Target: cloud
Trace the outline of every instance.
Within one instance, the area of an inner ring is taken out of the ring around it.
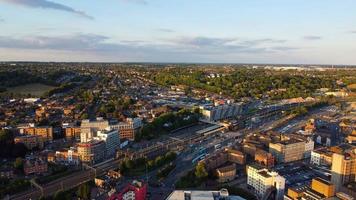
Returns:
[[[307,35],[309,36],[304,36],[303,39],[308,40],[321,40],[322,38],[323,37],[319,36]]]
[[[349,33],[354,34],[356,34],[356,30],[352,30],[354,31],[349,31]]]
[[[1,16],[0,18],[0,23],[2,22],[6,22],[5,21]]]
[[[94,19],[93,17],[89,15],[84,12],[62,4],[47,0],[0,0],[0,2],[5,2],[9,3],[23,6],[33,8],[52,9],[67,12],[72,13],[88,19]]]
[[[165,28],[160,28],[155,30],[158,30],[156,31],[169,33],[176,32],[174,30]]]
[[[149,3],[145,0],[121,0],[121,1],[129,3],[134,3],[146,5]]]
[[[242,58],[264,56],[294,50],[297,48],[285,46],[279,46],[275,47],[275,43],[269,43],[271,40],[262,40],[257,44],[240,39],[232,38],[219,38],[199,36],[200,37],[183,37],[166,40],[149,41],[145,40],[121,40],[114,42],[115,39],[103,35],[89,34],[74,34],[76,35],[54,36],[30,36],[22,37],[0,36],[0,51],[17,52],[27,52],[37,58],[42,56],[46,57],[48,52],[52,52],[52,56],[56,52],[63,54],[68,53],[66,54],[72,58],[75,54],[79,59],[84,57],[89,60],[99,57],[104,60],[118,61],[120,59],[135,61],[194,61],[206,61],[222,60],[227,57],[232,60],[238,57]]]

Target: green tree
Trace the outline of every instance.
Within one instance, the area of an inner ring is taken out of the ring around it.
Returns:
[[[14,168],[21,170],[23,169],[23,159],[21,157],[17,157],[14,163]]]
[[[208,177],[208,172],[206,171],[205,164],[202,162],[200,162],[196,165],[195,170],[195,175],[197,178],[204,179],[207,177]]]
[[[69,193],[65,191],[60,190],[56,192],[53,197],[53,200],[70,200],[71,198],[71,197],[70,193]]]
[[[83,199],[90,199],[90,187],[88,183],[87,183],[80,185],[77,192],[77,195]]]

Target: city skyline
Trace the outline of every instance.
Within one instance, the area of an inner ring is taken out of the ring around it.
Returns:
[[[0,0],[0,26],[2,30],[0,37],[0,61],[67,61],[110,62],[187,62],[210,63],[280,63],[303,64],[356,64],[356,59],[353,55],[356,49],[356,27],[354,23],[356,16],[352,11],[356,3],[350,0],[341,1],[331,0],[300,1],[292,0],[287,2],[282,0],[260,1],[256,0],[248,1],[205,1],[173,0],[169,1],[157,0],[110,0],[103,2],[92,0],[65,1],[61,0]]]

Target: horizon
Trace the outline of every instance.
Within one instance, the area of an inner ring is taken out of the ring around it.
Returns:
[[[0,62],[76,62],[99,63],[148,63],[183,64],[251,64],[262,65],[266,64],[275,65],[344,65],[351,66],[356,65],[356,57],[354,56],[356,40],[356,14],[352,11],[356,5],[355,1],[317,0],[312,2],[307,0],[292,0],[287,2],[283,0],[259,1],[260,0],[242,1],[227,0],[223,2],[198,0],[193,2],[186,0],[109,0],[104,2],[91,0],[68,1],[62,0],[0,0],[0,26],[3,31],[0,35]]]

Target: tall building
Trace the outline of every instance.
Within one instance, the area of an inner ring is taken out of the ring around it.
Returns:
[[[93,138],[96,140],[104,141],[105,142],[106,150],[106,157],[113,157],[116,155],[116,151],[119,149],[120,145],[120,141],[119,137],[118,130],[102,130],[104,131],[99,131],[97,132],[97,136]]]
[[[203,106],[200,108],[201,110],[202,115],[203,119],[207,120],[208,121],[217,121],[230,118],[235,117],[241,114],[242,112],[242,107],[243,107],[242,103],[232,103],[228,104],[213,106]]]
[[[97,163],[104,160],[106,156],[105,157],[106,147],[105,142],[102,141],[92,140],[91,141],[83,143],[78,143],[77,145],[77,149],[78,155],[80,159],[82,162],[92,164]]]
[[[350,145],[344,144],[338,146],[339,150],[335,152],[335,147],[332,157],[331,174],[332,172],[331,182],[335,185],[336,189],[336,191],[339,191],[344,184],[356,181],[356,147]]]
[[[252,165],[248,165],[247,168],[247,184],[254,189],[257,194],[259,197],[263,197],[268,196],[268,195],[273,193],[273,190],[277,191],[276,192],[275,199],[278,200],[282,200],[284,195],[285,183],[285,178],[281,176],[276,172],[268,170],[268,169],[256,164]]]
[[[285,163],[300,160],[304,158],[306,141],[299,140],[292,138],[293,139],[283,140],[282,141],[275,143],[270,143],[269,146],[269,152],[276,158],[277,162],[281,163]]]
[[[96,120],[92,120],[86,119],[87,120],[82,120],[81,125],[81,129],[80,138],[81,142],[87,142],[94,138],[97,131],[104,130],[109,127],[109,121],[102,118],[97,118]]]
[[[135,137],[142,127],[142,120],[139,118],[127,118],[126,122],[121,122],[116,125],[112,125],[112,128],[116,129],[116,127],[119,131],[121,141],[122,139],[126,139],[131,141],[135,140]]]

